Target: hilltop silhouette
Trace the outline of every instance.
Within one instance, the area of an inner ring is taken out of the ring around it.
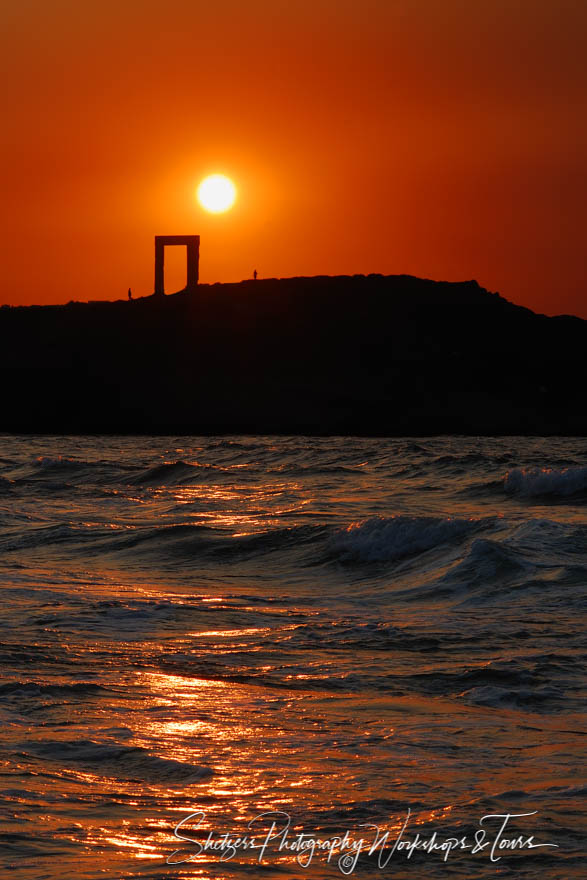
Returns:
[[[430,281],[408,276],[373,275],[254,280],[233,284],[199,285],[195,291],[109,302],[72,303],[62,306],[0,308],[0,356],[3,384],[0,431],[119,433],[312,433],[393,435],[436,434],[587,434],[587,419],[584,400],[587,322],[571,316],[551,318],[531,312],[481,288],[475,281],[456,283]]]

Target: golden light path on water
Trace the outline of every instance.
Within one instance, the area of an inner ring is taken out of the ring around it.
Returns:
[[[144,779],[135,798],[132,784],[116,783],[119,802],[132,811],[132,817],[94,826],[92,820],[85,826],[84,842],[91,852],[100,852],[103,865],[115,865],[129,856],[142,860],[157,860],[170,851],[170,832],[176,821],[197,810],[206,811],[197,831],[185,831],[190,838],[202,841],[208,833],[245,833],[248,821],[264,811],[285,810],[294,816],[298,810],[345,803],[364,786],[367,755],[371,775],[380,766],[380,788],[371,788],[371,796],[389,797],[390,789],[403,789],[407,775],[412,785],[441,783],[446,772],[447,760],[436,760],[432,766],[417,749],[404,753],[401,763],[391,768],[385,751],[378,754],[377,740],[418,741],[450,714],[454,730],[467,740],[470,748],[478,738],[496,744],[496,735],[509,748],[506,732],[499,734],[488,711],[455,710],[450,701],[407,698],[377,701],[333,696],[314,698],[305,693],[267,696],[261,688],[237,683],[150,672],[137,672],[132,685],[142,696],[127,723],[136,731],[127,744],[147,749],[149,753],[182,765],[200,765],[213,759],[214,777],[201,783],[151,785]],[[86,783],[94,793],[111,788],[112,782],[102,775],[78,772],[61,778],[74,789]],[[410,821],[414,827],[447,820],[454,808],[451,803],[417,811]],[[391,811],[382,824],[397,835],[406,817]],[[210,864],[209,854],[194,855],[188,844],[183,852],[190,865]],[[288,866],[292,859],[288,854],[272,854],[272,864]],[[214,645],[215,652],[234,651],[235,642]],[[503,767],[501,787],[509,785],[511,768]],[[550,752],[548,731],[544,740],[532,746]],[[149,813],[148,800],[155,794],[158,814]],[[323,771],[331,760],[339,768],[336,776]],[[149,651],[166,651],[166,643],[148,646]],[[328,729],[334,724],[339,731],[333,738]],[[226,827],[227,804],[231,817],[231,827]],[[280,769],[275,766],[275,753],[280,752]],[[235,631],[225,631],[224,636],[233,640]],[[471,771],[471,766],[462,768],[465,778]],[[497,782],[494,777],[488,787],[489,792]],[[303,828],[294,818],[294,828]],[[248,635],[245,629],[236,636]]]
[[[215,777],[206,784],[206,818],[197,824],[198,829],[184,832],[195,840],[203,840],[208,832],[246,831],[246,823],[263,811],[294,810],[299,801],[298,790],[311,788],[318,794],[318,804],[334,803],[341,798],[340,779],[325,777],[321,756],[317,755],[315,764],[310,758],[312,746],[322,748],[325,743],[321,734],[326,717],[309,719],[306,693],[287,700],[287,706],[298,718],[295,733],[304,737],[306,759],[301,761],[299,753],[291,755],[291,765],[282,772],[275,770],[275,739],[287,739],[293,731],[277,729],[249,712],[263,695],[260,688],[245,688],[231,683],[146,672],[140,674],[136,684],[150,694],[147,714],[156,716],[142,725],[131,742],[184,765],[205,756],[204,742],[213,744]],[[96,828],[87,838],[87,844],[99,849],[112,847],[129,852],[138,859],[161,859],[161,849],[168,849],[170,824],[174,815],[183,816],[186,810],[184,789],[169,786],[163,795],[168,802],[168,820],[147,817],[148,836],[136,831],[136,823],[126,820],[115,836],[109,827]],[[360,767],[365,755],[353,750],[360,746],[361,736],[346,744],[344,736],[326,745],[336,759]],[[414,820],[415,826],[448,816],[453,806],[421,812]],[[399,832],[405,817],[389,815],[386,829]],[[222,825],[226,802],[230,803],[234,827],[228,830]],[[194,855],[187,846],[184,855],[194,864],[209,862],[209,855]],[[198,796],[202,786],[193,786],[193,811],[203,808]],[[384,738],[393,736],[395,732],[383,717],[379,727],[385,730]],[[274,863],[288,864],[292,858],[287,854],[273,856]],[[195,712],[204,716],[213,708],[214,720],[198,718],[186,719]],[[341,713],[348,712],[347,701],[334,698]],[[85,776],[93,785],[99,783],[99,776]],[[400,709],[404,714],[409,707],[404,703]],[[159,720],[169,713],[169,720]],[[292,827],[301,830],[299,822]],[[174,720],[178,714],[184,721]]]

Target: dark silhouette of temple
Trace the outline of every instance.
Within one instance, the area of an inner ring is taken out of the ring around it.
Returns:
[[[186,290],[194,290],[198,284],[199,276],[199,257],[200,235],[157,235],[155,239],[155,284],[154,291],[156,296],[164,296],[164,250],[166,246],[186,246],[187,252],[187,277]]]

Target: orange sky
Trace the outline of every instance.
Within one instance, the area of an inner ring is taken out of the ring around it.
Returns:
[[[239,281],[258,269],[260,276],[370,273],[407,273],[437,279],[471,279],[539,312],[587,314],[585,247],[587,191],[587,4],[582,0],[226,0],[205,3],[195,0],[22,0],[3,4],[0,67],[5,88],[2,125],[2,302],[17,304],[124,298],[130,284],[136,297],[153,292],[153,235],[200,233],[202,281]],[[205,215],[193,196],[198,181],[211,170],[229,174],[240,189],[236,207],[226,215]],[[167,291],[178,289],[186,282],[179,249],[168,250]]]

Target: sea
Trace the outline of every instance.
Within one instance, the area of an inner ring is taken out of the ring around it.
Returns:
[[[587,438],[462,437],[400,438],[237,436],[218,437],[16,436],[0,435],[0,773],[0,840],[5,876],[19,880],[213,880],[358,877],[574,880],[585,876],[584,836],[585,642],[584,615],[587,578]]]

